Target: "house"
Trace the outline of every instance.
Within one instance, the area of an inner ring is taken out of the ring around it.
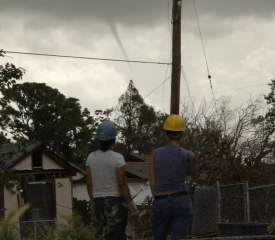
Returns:
[[[44,229],[48,226],[64,221],[64,217],[72,214],[72,177],[76,175],[77,169],[62,158],[50,150],[45,146],[39,143],[21,145],[7,144],[0,146],[0,171],[7,173],[11,173],[15,178],[14,187],[8,187],[1,183],[0,186],[0,214],[4,216],[18,209],[25,204],[29,203],[30,207],[26,213],[18,220],[20,227],[21,233],[24,234],[24,230],[39,226]]]
[[[148,175],[147,164],[143,157],[144,156],[134,155],[132,154],[125,157],[126,161],[126,174],[130,191],[133,197],[134,197],[134,201],[136,205],[141,205],[145,201],[147,197],[151,197],[151,192],[148,183]],[[73,178],[73,197],[78,200],[83,201],[89,201],[89,198],[86,187],[85,172],[79,168],[78,176]]]
[[[152,196],[151,191],[149,186],[148,175],[149,177],[148,170],[148,164],[147,162],[143,160],[144,161],[127,161],[126,164],[126,174],[128,181],[129,188],[131,193],[134,198],[134,203],[135,201],[136,205],[141,205],[147,198],[151,198]]]

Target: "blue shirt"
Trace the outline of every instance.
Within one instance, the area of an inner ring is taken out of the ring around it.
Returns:
[[[192,152],[173,144],[169,144],[155,150],[154,157],[155,182],[155,186],[154,193],[178,192],[187,191],[187,186],[186,188],[185,180],[186,176],[190,175],[189,171],[193,155]]]

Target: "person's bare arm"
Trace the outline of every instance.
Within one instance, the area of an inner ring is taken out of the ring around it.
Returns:
[[[127,203],[130,203],[132,200],[128,185],[126,176],[125,169],[124,167],[119,167],[118,169],[117,167],[117,172],[118,188],[120,195]]]
[[[88,194],[91,200],[93,197],[92,193],[93,191],[92,176],[91,170],[90,167],[86,167],[86,183]]]

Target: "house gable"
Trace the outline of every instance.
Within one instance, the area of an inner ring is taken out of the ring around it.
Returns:
[[[31,153],[30,155],[29,155],[22,159],[11,168],[11,170],[22,171],[30,171],[34,170],[33,167],[33,158]],[[65,168],[62,166],[53,159],[46,155],[47,154],[42,154],[42,166],[41,170],[60,170]]]
[[[69,163],[42,144],[36,143],[37,144],[17,145],[12,144],[6,145],[0,145],[0,169],[5,170],[11,170],[22,173],[26,172],[31,171],[39,172],[44,171],[57,171],[65,173],[72,176],[75,175],[76,170],[74,166]]]
[[[43,161],[42,165],[44,170],[62,169],[64,169],[64,167],[62,166],[53,159],[48,156],[44,154],[43,155]]]
[[[12,170],[21,171],[28,170],[32,170],[32,161],[31,156],[26,156],[28,157],[23,158],[21,161],[16,164],[11,168]]]

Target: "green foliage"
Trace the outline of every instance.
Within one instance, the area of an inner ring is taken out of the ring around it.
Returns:
[[[64,156],[67,160],[76,161],[82,161],[87,155],[93,142],[95,120],[87,109],[82,110],[78,99],[66,97],[56,89],[50,87],[43,83],[29,83],[17,84],[13,82],[0,89],[3,96],[0,101],[0,126],[7,133],[12,136],[13,140],[17,142],[38,141],[48,145],[54,151]]]
[[[50,229],[45,235],[36,235],[30,233],[28,236],[28,240],[87,240],[100,240],[101,238],[97,236],[95,227],[91,224],[89,225],[85,225],[78,216],[71,217],[73,218],[68,218],[64,224],[57,225],[54,229]],[[0,240],[17,240],[21,239],[20,237],[19,230],[16,224],[16,219],[18,220],[21,215],[25,212],[28,206],[23,208],[16,212],[12,212],[5,218],[0,221]]]
[[[14,174],[13,172],[5,170],[1,170],[1,167],[0,170],[0,188],[2,184],[10,191],[13,192],[15,188],[15,187],[19,181],[19,177]]]
[[[58,226],[57,227],[55,231],[50,233],[47,240],[93,240],[97,239],[101,240],[100,239],[98,235],[97,237],[96,230],[93,224],[86,225],[82,222],[80,217],[78,216],[74,216],[73,218],[69,219],[68,219],[66,223]]]
[[[0,132],[0,145],[5,144],[6,144],[10,143],[10,140],[6,138],[5,134]]]
[[[3,49],[0,49],[0,57],[4,57],[6,53]]]
[[[266,99],[267,104],[269,107],[269,109],[266,115],[265,116],[265,120],[267,121],[269,130],[274,134],[275,130],[275,80],[271,80],[271,83],[269,85],[271,89],[269,94],[265,96],[265,101]]]
[[[26,212],[29,207],[30,206],[26,205],[18,210],[10,212],[5,218],[1,219],[0,220],[0,239],[3,240],[18,240],[20,239],[19,234],[18,227],[17,229],[16,221]]]
[[[18,83],[22,78],[25,70],[10,63],[4,65],[0,65],[0,91],[1,95],[0,102],[0,144],[8,142],[6,138],[7,134],[14,142],[23,143],[29,141],[33,142],[36,141],[41,142],[47,145],[53,150],[59,154],[63,155],[68,160],[74,161],[80,165],[84,164],[84,160],[93,147],[94,143],[95,128],[96,120],[91,115],[87,108],[82,109],[78,99],[65,96],[56,89],[50,87],[43,83]],[[4,56],[5,52],[0,49],[0,56]]]
[[[12,85],[16,83],[16,81],[21,80],[23,76],[24,72],[25,71],[21,68],[17,68],[14,64],[6,63],[5,66],[0,65],[0,88],[1,92],[12,87]]]
[[[10,221],[10,217],[3,219],[0,221],[0,239],[3,240],[14,240],[19,239],[18,232],[17,230],[16,232],[16,225]]]
[[[146,104],[134,84],[131,80],[126,91],[119,99],[118,114],[116,121],[118,125],[121,132],[121,138],[126,148],[127,153],[129,153],[136,150],[142,153],[149,150],[150,146],[156,145],[159,141],[161,133],[160,128],[164,119],[166,115],[159,112],[155,112],[154,108]]]

